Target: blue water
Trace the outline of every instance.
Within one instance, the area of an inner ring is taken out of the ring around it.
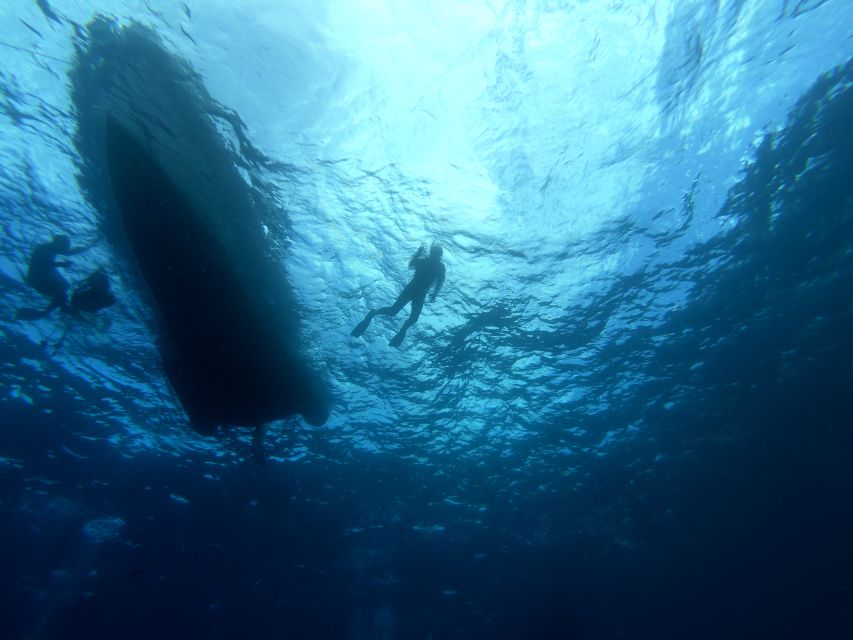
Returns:
[[[409,3],[191,0],[174,3],[21,1],[0,4],[0,350],[0,606],[3,638],[839,638],[853,635],[853,433],[850,425],[853,366],[853,5],[844,0]],[[155,310],[128,252],[105,219],[109,191],[95,124],[107,103],[148,124],[173,177],[204,199],[215,200],[204,163],[221,153],[240,173],[256,208],[207,220],[224,238],[232,221],[262,229],[292,289],[293,338],[333,395],[332,415],[320,428],[291,416],[268,427],[265,465],[252,458],[250,431],[229,428],[210,438],[195,434],[162,369]],[[58,349],[63,316],[27,323],[13,321],[15,309],[44,303],[22,280],[32,248],[60,230],[94,246],[65,272],[73,282],[102,265],[113,280],[119,304],[72,328]],[[362,339],[348,335],[368,309],[391,303],[409,277],[407,262],[419,244],[435,240],[444,244],[448,281],[397,350],[387,345],[404,318],[377,319]],[[180,126],[183,111],[211,123],[207,150]],[[164,54],[157,66],[121,38],[134,32]]]

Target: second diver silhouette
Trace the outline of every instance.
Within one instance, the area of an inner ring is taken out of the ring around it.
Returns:
[[[63,255],[67,256],[79,254],[91,248],[95,242],[83,247],[72,248],[70,238],[64,234],[58,234],[49,242],[38,245],[33,252],[29,264],[26,280],[27,284],[50,300],[50,304],[44,309],[20,308],[16,314],[16,319],[30,321],[44,318],[57,308],[66,313],[68,318],[61,336],[54,346],[54,351],[61,347],[74,319],[81,317],[81,312],[93,313],[113,305],[117,301],[110,290],[109,277],[100,269],[90,274],[74,289],[69,301],[68,297],[69,283],[59,271],[60,267],[68,268],[71,263],[67,260],[57,260],[57,256]],[[42,346],[47,347],[56,330],[42,341]]]
[[[444,282],[446,270],[441,260],[443,249],[437,242],[432,244],[429,256],[425,256],[425,249],[422,245],[409,262],[409,267],[415,270],[413,277],[400,294],[393,305],[370,311],[364,319],[351,332],[351,336],[360,336],[365,332],[373,318],[377,315],[395,316],[407,303],[411,302],[411,313],[398,332],[390,342],[391,346],[398,347],[405,337],[407,331],[418,319],[424,305],[426,296],[431,286],[436,286],[429,300],[433,303]]]
[[[66,309],[68,305],[67,294],[69,284],[59,271],[58,267],[70,267],[70,260],[57,261],[57,256],[61,255],[70,256],[85,252],[89,247],[72,248],[70,238],[64,234],[58,234],[49,242],[38,245],[32,253],[26,277],[27,284],[50,300],[50,304],[45,309],[31,309],[27,308],[19,309],[16,315],[17,320],[35,320],[45,317],[58,308]]]

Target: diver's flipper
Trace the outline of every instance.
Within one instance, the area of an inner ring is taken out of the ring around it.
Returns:
[[[22,308],[17,310],[15,318],[17,320],[23,320],[28,321],[40,319],[46,316],[44,310],[28,308]]]
[[[357,325],[351,332],[351,336],[355,337],[359,337],[365,332],[369,325],[373,317],[373,313],[371,312],[366,316],[362,322]]]
[[[393,337],[389,343],[390,346],[395,347],[399,347],[406,335],[405,331],[400,331]]]

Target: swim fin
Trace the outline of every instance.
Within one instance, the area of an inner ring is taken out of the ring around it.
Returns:
[[[17,320],[24,320],[28,321],[35,320],[42,318],[46,315],[44,311],[39,309],[26,308],[22,308],[17,310],[15,318]]]
[[[351,336],[355,337],[359,337],[365,332],[369,325],[373,317],[373,313],[369,313],[351,332]]]

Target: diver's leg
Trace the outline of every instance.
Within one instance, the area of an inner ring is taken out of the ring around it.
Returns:
[[[374,316],[376,315],[377,311],[370,311],[365,317],[351,332],[351,336],[357,337],[362,335],[365,332]]]
[[[381,314],[382,315],[395,316],[412,298],[412,294],[409,286],[407,286],[399,295],[395,302],[390,306],[378,309],[371,313],[375,315]]]
[[[424,305],[424,297],[419,297],[412,300],[412,309],[410,314],[399,331],[389,343],[392,346],[396,347],[400,345],[405,336],[407,331],[418,319]]]
[[[370,311],[362,321],[355,327],[351,333],[352,336],[357,337],[361,335],[365,332],[373,318],[377,315],[386,315],[391,316],[396,315],[411,298],[411,294],[407,286],[397,298],[393,305]]]
[[[41,309],[23,308],[19,308],[16,313],[15,318],[16,320],[33,321],[45,317],[46,311]]]
[[[15,316],[16,320],[26,320],[30,321],[44,318],[57,308],[64,306],[64,299],[54,299],[49,306],[41,310],[25,308],[18,309]]]
[[[47,307],[42,310],[30,309],[19,309],[16,314],[16,320],[37,320],[45,317],[58,308],[66,308],[68,303],[67,298],[67,293],[69,285],[59,272],[54,269],[46,274],[41,278],[36,278],[28,277],[28,283],[37,291],[43,295],[51,299],[51,303]]]
[[[52,299],[51,304],[45,309],[44,314],[47,315],[58,307],[66,311],[68,307],[68,291],[70,287],[69,283],[62,276],[57,270],[51,271],[50,286],[50,292],[46,294]]]

